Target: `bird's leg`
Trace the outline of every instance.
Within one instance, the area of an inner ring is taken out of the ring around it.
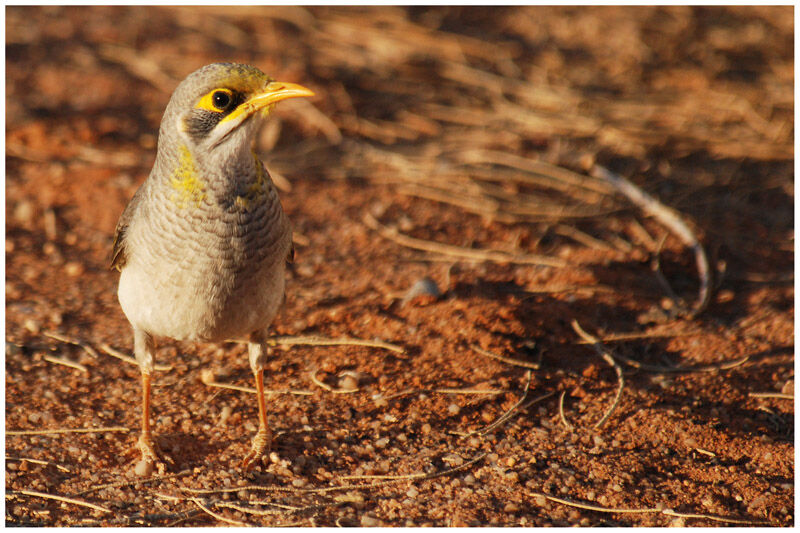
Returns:
[[[150,411],[151,375],[153,370],[155,346],[152,336],[142,330],[134,329],[134,350],[136,358],[140,366],[142,378],[142,432],[138,441],[138,446],[142,454],[142,463],[150,466],[143,466],[143,473],[156,466],[161,474],[166,471],[166,466],[162,459],[163,455],[153,439],[150,427]]]
[[[256,389],[259,411],[259,428],[252,442],[251,449],[243,460],[242,465],[245,470],[252,468],[261,458],[272,442],[272,432],[268,425],[266,411],[266,403],[264,395],[263,374],[267,352],[267,347],[265,341],[266,335],[262,333],[252,334],[248,345],[250,364],[254,374],[256,383]]]

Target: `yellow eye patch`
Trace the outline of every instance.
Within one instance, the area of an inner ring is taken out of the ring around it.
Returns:
[[[199,109],[215,112],[223,112],[229,109],[234,100],[234,95],[232,91],[226,88],[217,88],[202,97],[195,107]]]

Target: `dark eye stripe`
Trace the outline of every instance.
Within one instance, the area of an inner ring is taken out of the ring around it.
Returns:
[[[194,108],[184,120],[186,131],[195,141],[199,141],[206,137],[222,119],[244,102],[246,98],[240,93],[234,92],[230,97],[226,107],[220,111],[212,111]],[[211,97],[215,99],[218,93],[228,98],[229,95],[223,91],[219,91]],[[215,100],[214,104],[216,107],[217,103]]]

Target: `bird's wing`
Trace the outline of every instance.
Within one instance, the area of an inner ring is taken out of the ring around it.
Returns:
[[[126,234],[131,220],[141,202],[144,187],[140,187],[130,201],[123,212],[118,221],[116,226],[109,268],[115,268],[120,272],[127,261]]]

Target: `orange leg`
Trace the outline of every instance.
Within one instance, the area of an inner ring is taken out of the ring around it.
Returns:
[[[150,374],[142,373],[142,391],[143,395],[142,402],[142,436],[146,435],[150,439],[150,404],[151,382],[151,378]]]
[[[158,467],[160,473],[166,472],[166,466],[162,460],[162,455],[157,445],[152,437],[150,425],[150,404],[151,378],[150,374],[142,373],[142,432],[138,441],[138,445],[142,455],[142,461]]]
[[[252,468],[255,464],[263,455],[271,443],[272,439],[272,433],[268,425],[266,411],[266,403],[264,395],[263,374],[262,370],[255,370],[256,387],[259,410],[259,429],[253,440],[251,449],[244,459],[242,465],[245,470]]]

